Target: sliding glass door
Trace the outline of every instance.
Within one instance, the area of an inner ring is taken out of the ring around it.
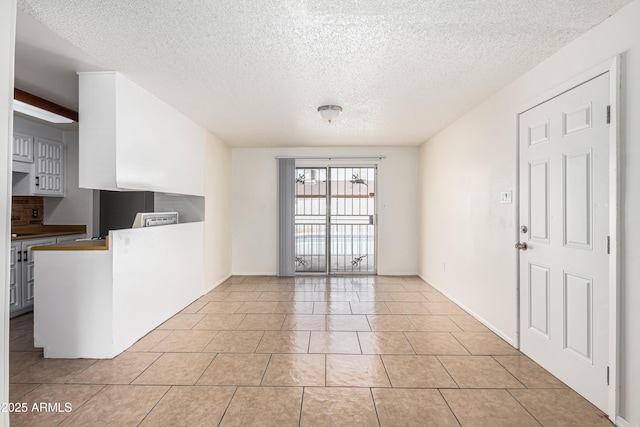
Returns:
[[[295,216],[295,246],[296,272],[327,273],[327,193],[327,168],[296,168],[296,193]]]
[[[376,244],[376,222],[375,201],[376,167],[298,167],[296,171],[295,240],[296,273],[353,273],[376,274],[375,248]]]

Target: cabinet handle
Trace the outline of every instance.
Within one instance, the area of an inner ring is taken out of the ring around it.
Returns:
[[[27,250],[23,251],[24,253],[24,257],[23,262],[28,262],[28,251]]]
[[[36,179],[35,186],[38,187],[39,187],[39,178],[41,178],[37,176],[35,179]]]
[[[18,262],[22,262],[22,251],[18,251],[17,263]]]

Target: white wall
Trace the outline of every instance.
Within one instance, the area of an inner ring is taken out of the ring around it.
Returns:
[[[16,6],[16,0],[0,1],[0,208],[0,259],[4,261],[0,263],[0,402],[9,402],[9,306],[8,302],[9,280],[9,265],[5,260],[9,259],[11,192],[11,147],[13,118],[12,109],[14,73],[15,22]],[[9,412],[0,412],[0,425],[9,425]]]
[[[507,339],[513,342],[516,338],[516,251],[512,248],[517,238],[514,205],[502,205],[497,201],[501,190],[515,190],[516,114],[523,104],[618,54],[624,53],[623,66],[621,119],[622,199],[622,343],[620,415],[633,426],[640,426],[640,313],[640,246],[634,244],[640,234],[640,123],[640,34],[640,1],[636,0],[600,25],[585,34],[490,98],[423,145],[420,151],[421,216],[420,223],[420,273],[424,279],[453,297],[492,326]]]
[[[45,138],[60,142],[64,142],[63,130],[45,124],[41,122],[38,122],[21,117],[14,116],[14,131],[23,133],[37,137]]]
[[[78,132],[63,132],[63,141],[65,145],[65,198],[51,197],[44,197],[44,224],[79,224],[87,226],[87,236],[90,237],[99,235],[99,223],[94,227],[93,202],[94,192],[91,190],[79,188],[78,175],[78,151],[79,149]]]
[[[417,274],[418,268],[417,208],[418,184],[418,147],[377,147],[373,148],[276,148],[270,149],[248,148],[236,148],[232,150],[232,217],[233,240],[232,248],[233,274],[277,274],[277,165],[276,156],[296,157],[387,156],[381,160],[354,160],[342,162],[343,165],[378,164],[378,186],[377,190],[378,204],[378,274],[383,275]],[[320,160],[314,163],[322,166],[327,160]]]
[[[205,292],[218,285],[231,275],[231,235],[231,204],[231,149],[215,136],[208,133],[206,147],[205,205],[205,249],[204,253],[205,273]]]
[[[176,212],[179,214],[178,218],[180,223],[197,222],[204,221],[205,198],[200,196],[190,196],[161,193],[156,192],[154,195],[154,212]]]

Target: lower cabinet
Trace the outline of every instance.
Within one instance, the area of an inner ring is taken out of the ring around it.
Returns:
[[[33,310],[34,284],[34,264],[32,251],[31,249],[36,246],[43,246],[70,241],[86,237],[83,234],[65,236],[35,239],[31,239],[11,242],[10,259],[10,275],[9,290],[10,316],[13,317]]]
[[[10,312],[12,316],[16,312],[22,308],[22,262],[21,258],[22,254],[22,241],[11,242],[10,259],[10,263],[9,298]]]
[[[84,234],[73,234],[75,235],[71,235],[61,236],[56,238],[56,243],[60,243],[74,241],[76,240],[85,238],[87,236]]]

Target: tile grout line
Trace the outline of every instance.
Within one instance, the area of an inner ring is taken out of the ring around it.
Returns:
[[[529,389],[521,380],[506,367],[499,362],[495,357],[496,355],[493,354],[489,356],[500,366],[507,372],[517,381],[522,385],[524,389]]]
[[[381,354],[377,356],[379,357],[385,371],[385,373],[389,382],[390,386],[390,388],[394,388],[391,378],[388,372],[388,369],[384,361],[383,354],[382,356]]]
[[[272,359],[273,353],[269,353],[269,358],[266,365],[259,384],[256,386],[261,387],[262,387],[262,384],[264,381],[265,376],[270,364]]]
[[[219,422],[218,421],[218,426],[220,426],[223,420],[226,415],[229,408],[236,394],[239,387],[237,386],[236,385],[233,393],[223,412]]]
[[[373,389],[371,386],[369,389],[372,401],[374,407],[374,411],[375,411],[378,424],[378,426],[382,426],[381,425],[380,419],[376,403],[375,398],[373,394]]]
[[[82,408],[95,398],[96,398],[96,396],[103,392],[109,385],[107,384],[97,384],[102,386],[95,394],[88,399],[78,408],[77,407],[78,410]],[[61,419],[61,423],[69,419],[74,415],[72,411],[68,417],[65,417],[62,421]],[[73,411],[74,410],[76,409],[71,410]],[[43,385],[45,384],[40,384]]]
[[[299,427],[301,426],[302,416],[303,407],[304,401],[304,397],[306,389],[306,386],[303,386],[302,389],[302,393],[300,406],[300,410],[298,424]]]
[[[133,383],[141,376],[152,366],[167,352],[157,352],[147,351],[143,353],[159,354],[159,356],[155,358],[156,359],[152,362],[130,381],[127,385],[134,385]]]
[[[261,331],[263,332],[257,344],[253,350],[252,354],[263,354],[261,353],[257,353],[257,350],[259,347],[266,334],[267,331]]]
[[[204,374],[211,366],[214,360],[217,359],[217,358],[220,353],[216,353],[206,353],[209,354],[214,354],[209,363],[203,370],[194,383],[193,386],[196,386],[198,383],[202,378]]]
[[[327,377],[328,373],[327,366],[327,354],[325,353],[320,354],[322,355],[325,367],[324,371],[325,373],[325,378],[323,387],[327,387]]]
[[[418,355],[418,353],[415,349],[409,338],[406,334],[408,333],[406,332],[417,332],[415,331],[402,331],[402,333],[405,338],[409,344],[411,348],[414,353],[414,355]]]
[[[145,415],[136,426],[140,426],[144,421],[156,407],[160,402],[169,392],[173,387],[176,387],[174,385],[170,385],[169,387],[158,400]]]
[[[521,407],[537,422],[542,426],[543,425],[541,421],[525,407],[524,404],[517,399],[517,397],[512,394],[510,389],[504,389],[518,404]]]
[[[439,362],[441,367],[446,371],[449,376],[453,381],[456,385],[458,389],[462,389],[458,383],[450,372],[442,362],[440,359],[441,358],[437,355],[434,355],[434,356],[438,362]]]
[[[471,356],[475,356],[470,350],[467,346],[463,345],[465,344],[457,338],[453,332],[449,332],[454,339],[470,354],[467,355]]]
[[[461,426],[462,425],[456,414],[451,407],[449,403],[445,397],[442,393],[442,389],[438,388],[438,392],[449,409],[450,412],[454,417],[459,426]]]
[[[364,332],[362,331],[355,331],[357,340],[358,340],[358,345],[360,350],[360,354],[363,355],[365,354],[362,348],[362,345],[360,339],[359,333]],[[374,334],[376,333],[374,332],[373,332]]]

